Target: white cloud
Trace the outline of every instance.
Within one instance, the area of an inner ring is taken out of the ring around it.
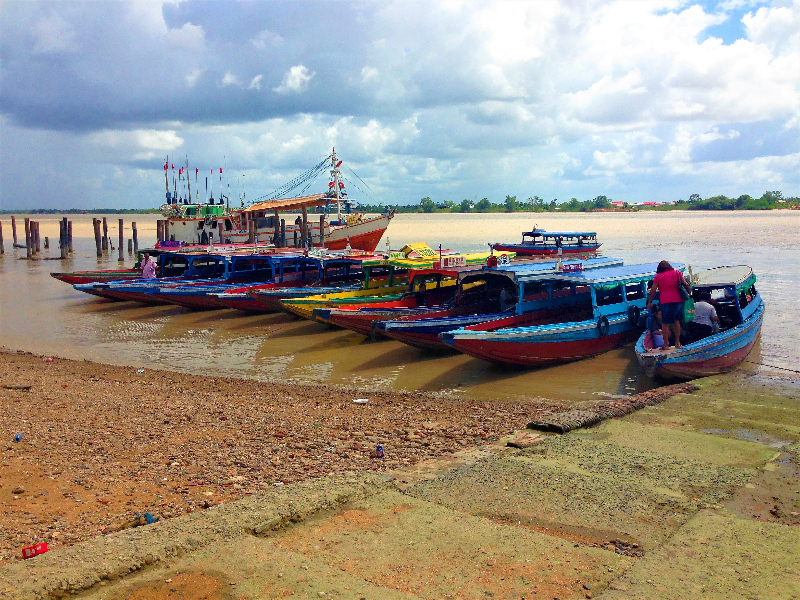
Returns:
[[[181,28],[171,29],[167,34],[166,39],[169,46],[184,50],[197,52],[203,50],[205,45],[205,34],[202,26],[194,25],[190,23],[185,23]]]
[[[310,81],[316,74],[311,72],[303,65],[298,65],[292,67],[284,76],[280,85],[272,90],[276,92],[283,94],[293,93],[298,94],[306,90]]]
[[[800,51],[800,1],[794,0],[791,6],[760,7],[755,14],[748,13],[742,19],[748,38],[755,43],[766,45],[774,54],[785,50]]]
[[[233,85],[240,86],[240,81],[236,75],[230,72],[226,72],[221,82],[221,86],[229,86]]]
[[[112,149],[147,150],[170,151],[182,146],[185,140],[172,130],[106,130],[89,135],[89,139],[94,145]]]
[[[199,68],[195,68],[188,73],[185,77],[186,82],[188,87],[194,87],[197,83],[199,79],[204,72],[204,70]]]
[[[251,44],[258,50],[264,50],[268,48],[280,45],[284,40],[284,38],[277,34],[267,29],[260,32],[250,40]]]
[[[361,82],[367,82],[376,79],[379,75],[379,71],[372,67],[366,66],[361,69]]]
[[[54,13],[40,20],[35,24],[31,32],[34,38],[33,53],[42,55],[77,52],[79,48],[74,27],[58,14]]]
[[[259,90],[261,89],[261,83],[263,76],[261,73],[253,78],[248,86],[248,89],[252,89]]]

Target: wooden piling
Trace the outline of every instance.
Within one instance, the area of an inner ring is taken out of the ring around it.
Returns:
[[[123,220],[121,217],[118,221],[118,262],[124,262],[123,250],[124,244],[124,225]]]
[[[0,220],[0,254],[4,254],[4,243],[3,238],[2,223]]]
[[[321,214],[319,221],[319,246],[324,248],[324,240],[325,234],[324,230],[325,222],[325,214]]]
[[[28,259],[30,259],[32,254],[31,249],[31,238],[30,219],[25,217],[24,222],[26,242],[26,254]]]
[[[307,208],[304,204],[302,208],[301,235],[302,233],[302,246],[306,247],[309,238],[308,215]]]
[[[59,234],[60,257],[62,260],[67,258],[68,247],[67,240],[67,235],[65,222],[62,219],[59,223],[60,235]]]
[[[127,247],[127,251],[129,255],[132,255],[133,251],[133,242],[132,238],[129,238],[128,241]]]
[[[160,242],[164,240],[164,221],[159,219],[158,221],[157,219],[157,241]]]
[[[11,215],[12,236],[13,242],[12,242],[15,247],[18,243],[17,235],[16,222],[15,216]]]
[[[101,224],[99,220],[93,217],[93,225],[95,240],[97,257],[99,258],[102,257],[102,249],[101,228],[100,230]]]
[[[285,223],[285,219],[280,219],[281,226],[280,243],[280,247],[286,247],[286,238]]]
[[[255,220],[250,219],[248,223],[249,228],[248,231],[248,243],[253,244],[255,243],[256,230],[255,227]]]
[[[106,251],[109,247],[108,230],[107,218],[103,216],[102,221],[102,250]]]
[[[49,237],[47,236],[45,236],[44,241],[44,247],[45,249],[49,249],[50,246],[49,241]]]
[[[133,251],[134,253],[138,253],[138,235],[137,226],[136,222],[132,222],[132,229],[133,247]]]
[[[63,221],[65,225],[66,243],[68,252],[72,253],[73,251],[72,221],[70,221],[64,216]]]
[[[40,243],[39,230],[39,221],[31,221],[31,226],[32,248],[34,254],[39,254],[41,249]]]
[[[280,240],[280,219],[278,209],[274,209],[274,230],[273,243],[275,247],[281,247]]]
[[[170,241],[170,232],[169,219],[165,219],[163,222],[164,232],[164,240],[166,241]]]

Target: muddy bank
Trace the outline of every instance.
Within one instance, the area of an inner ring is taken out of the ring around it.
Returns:
[[[245,497],[269,488],[343,471],[384,471],[486,443],[524,427],[532,419],[560,409],[537,400],[481,402],[431,393],[364,392],[323,386],[291,386],[247,380],[206,377],[58,359],[4,351],[0,355],[0,531],[0,564],[19,558],[21,548],[45,540],[53,549],[132,525],[146,512],[161,520]],[[383,445],[384,459],[375,458],[376,445]],[[368,398],[366,405],[353,403],[356,398]]]

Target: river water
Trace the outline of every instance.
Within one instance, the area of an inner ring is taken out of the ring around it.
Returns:
[[[356,334],[280,314],[248,315],[232,310],[195,312],[175,307],[113,302],[86,295],[49,276],[49,272],[121,267],[115,252],[99,260],[95,255],[90,215],[74,215],[74,257],[66,261],[42,259],[57,256],[58,215],[40,215],[41,235],[57,241],[49,251],[43,249],[41,260],[26,261],[24,249],[11,249],[10,217],[2,217],[6,253],[0,256],[0,346],[43,354],[139,367],[146,366],[192,373],[314,383],[328,383],[374,389],[457,391],[460,395],[478,399],[548,398],[578,404],[604,397],[627,395],[656,386],[638,368],[631,345],[585,361],[537,369],[497,366],[461,355],[426,352],[392,341],[372,341]],[[393,220],[387,234],[394,249],[414,240],[465,252],[488,250],[487,242],[516,241],[534,225],[551,230],[592,230],[598,233],[603,255],[623,258],[628,263],[666,260],[689,263],[695,268],[741,264],[753,266],[767,309],[761,340],[743,367],[776,375],[783,373],[756,363],[800,370],[800,304],[795,297],[800,289],[799,249],[800,211],[729,212],[678,212],[553,214],[402,214]],[[136,219],[141,247],[154,244],[156,215],[125,215],[125,238],[130,234],[130,221]],[[109,235],[116,246],[118,215],[109,215]],[[124,267],[133,264],[126,250]]]

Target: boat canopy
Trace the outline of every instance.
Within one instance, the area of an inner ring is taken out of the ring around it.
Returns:
[[[607,290],[612,289],[622,284],[638,283],[644,281],[651,281],[656,274],[658,263],[647,263],[643,264],[625,265],[599,268],[577,272],[563,273],[556,273],[549,277],[555,280],[567,281],[578,284],[589,285],[598,290]],[[673,263],[674,269],[684,271],[685,265],[681,263]]]
[[[596,232],[580,232],[576,231],[564,232],[554,232],[548,231],[546,232],[542,232],[544,238],[554,238],[561,237],[566,238],[589,237],[596,237]]]
[[[530,280],[539,279],[560,273],[556,271],[557,261],[542,261],[507,265],[496,267],[489,267],[476,271],[463,271],[459,276],[460,282],[469,277],[470,281],[484,277],[504,277],[509,278],[516,283],[524,282]],[[595,257],[597,258],[566,260],[561,264],[568,268],[573,265],[580,265],[585,270],[593,270],[623,265],[623,259],[608,257]],[[584,271],[577,272],[582,274]]]
[[[264,201],[252,205],[244,209],[243,212],[269,212],[277,210],[284,210],[299,209],[303,207],[312,207],[323,206],[331,199],[323,194],[315,194],[308,196],[303,196]]]
[[[749,289],[756,281],[756,277],[751,267],[744,265],[739,265],[735,266],[725,266],[694,272],[693,277],[692,284],[694,288],[713,288],[734,287],[738,291]]]

